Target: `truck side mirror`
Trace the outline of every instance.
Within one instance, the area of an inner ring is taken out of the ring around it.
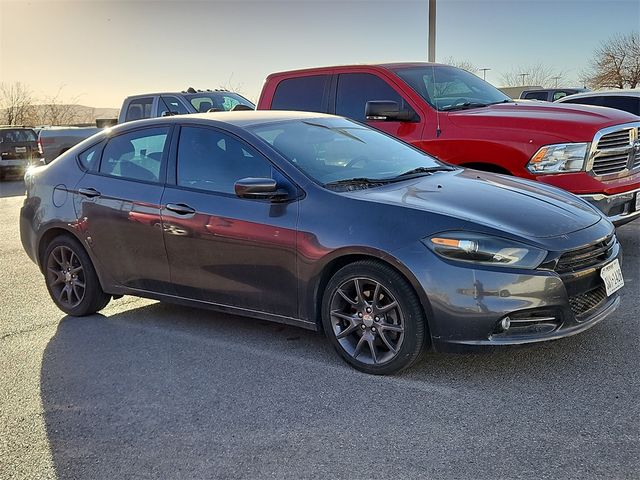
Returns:
[[[406,122],[415,120],[415,113],[409,109],[400,109],[398,102],[385,100],[377,100],[373,101],[367,101],[365,108],[365,115],[368,120],[397,121],[406,121]]]

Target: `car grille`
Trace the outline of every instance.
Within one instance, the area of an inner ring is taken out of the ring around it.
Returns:
[[[591,153],[593,161],[591,169],[596,175],[603,176],[614,174],[633,169],[640,166],[640,156],[634,149],[634,143],[638,137],[638,126],[627,126],[606,134],[600,137]]]
[[[569,300],[570,306],[573,313],[576,317],[581,317],[586,315],[600,306],[607,299],[606,290],[604,285],[601,285],[596,288],[584,293],[578,294],[570,297]]]
[[[584,247],[566,252],[561,255],[556,265],[555,270],[559,273],[563,273],[574,272],[597,265],[608,258],[613,248],[617,242],[615,235],[612,235],[597,243]]]

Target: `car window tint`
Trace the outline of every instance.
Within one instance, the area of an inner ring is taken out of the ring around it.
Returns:
[[[361,121],[365,121],[365,110],[366,102],[376,100],[384,100],[397,102],[401,108],[405,107],[403,98],[384,80],[374,75],[366,73],[356,73],[352,74],[342,74],[339,76],[336,96],[336,114]]]
[[[280,82],[277,86],[274,96],[272,100],[271,109],[276,110],[289,110],[319,112],[324,112],[323,102],[325,91],[329,77],[328,75],[314,75],[309,76],[287,79]]]
[[[548,97],[548,96],[547,92],[529,92],[525,94],[523,98],[525,99],[546,101]]]
[[[105,146],[99,172],[111,175],[131,179],[155,182],[159,181],[162,157],[167,141],[169,128],[155,128],[139,130],[112,138]]]
[[[162,116],[168,111],[172,112],[176,114],[185,114],[189,113],[180,100],[175,97],[167,96],[161,96],[158,103],[158,116]]]
[[[99,143],[81,153],[78,157],[81,164],[86,170],[93,171],[96,169],[99,157],[99,154],[102,147],[103,143]]]
[[[222,193],[235,194],[234,184],[238,180],[249,177],[260,178],[271,178],[272,174],[271,164],[263,157],[242,142],[230,135],[211,129],[195,127],[182,127],[179,140],[177,164],[177,185]]]
[[[640,97],[626,96],[602,96],[602,105],[604,106],[621,110],[631,113],[635,115],[640,115]]]
[[[145,118],[151,118],[152,113],[153,97],[136,99],[131,101],[128,107],[125,121],[130,121],[137,120]]]
[[[15,143],[31,142],[35,142],[37,138],[34,131],[29,129],[15,129],[9,130],[0,131],[0,142]]]

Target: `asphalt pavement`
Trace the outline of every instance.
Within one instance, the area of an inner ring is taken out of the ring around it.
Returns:
[[[116,479],[135,478],[182,479],[340,478],[351,479],[549,479],[640,479],[640,221],[617,231],[625,253],[623,268],[626,285],[619,311],[583,334],[549,343],[452,354],[429,353],[411,369],[395,377],[376,377],[357,372],[341,361],[321,335],[292,327],[128,297],[113,301],[99,314],[84,318],[65,317],[50,301],[41,274],[23,251],[19,240],[18,217],[23,187],[20,182],[0,182],[0,479]]]

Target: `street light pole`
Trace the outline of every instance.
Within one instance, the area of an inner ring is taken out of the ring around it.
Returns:
[[[555,80],[555,88],[559,87],[558,86],[558,81],[560,77],[561,76],[555,76],[551,78]]]
[[[492,70],[489,68],[482,68],[479,70],[483,72],[483,80],[487,81],[486,80],[486,72]]]
[[[428,4],[429,12],[428,39],[428,62],[435,62],[435,53],[436,31],[436,0],[429,0]]]
[[[522,86],[525,86],[525,77],[530,75],[528,74],[530,73],[522,73],[518,74],[522,77]]]

